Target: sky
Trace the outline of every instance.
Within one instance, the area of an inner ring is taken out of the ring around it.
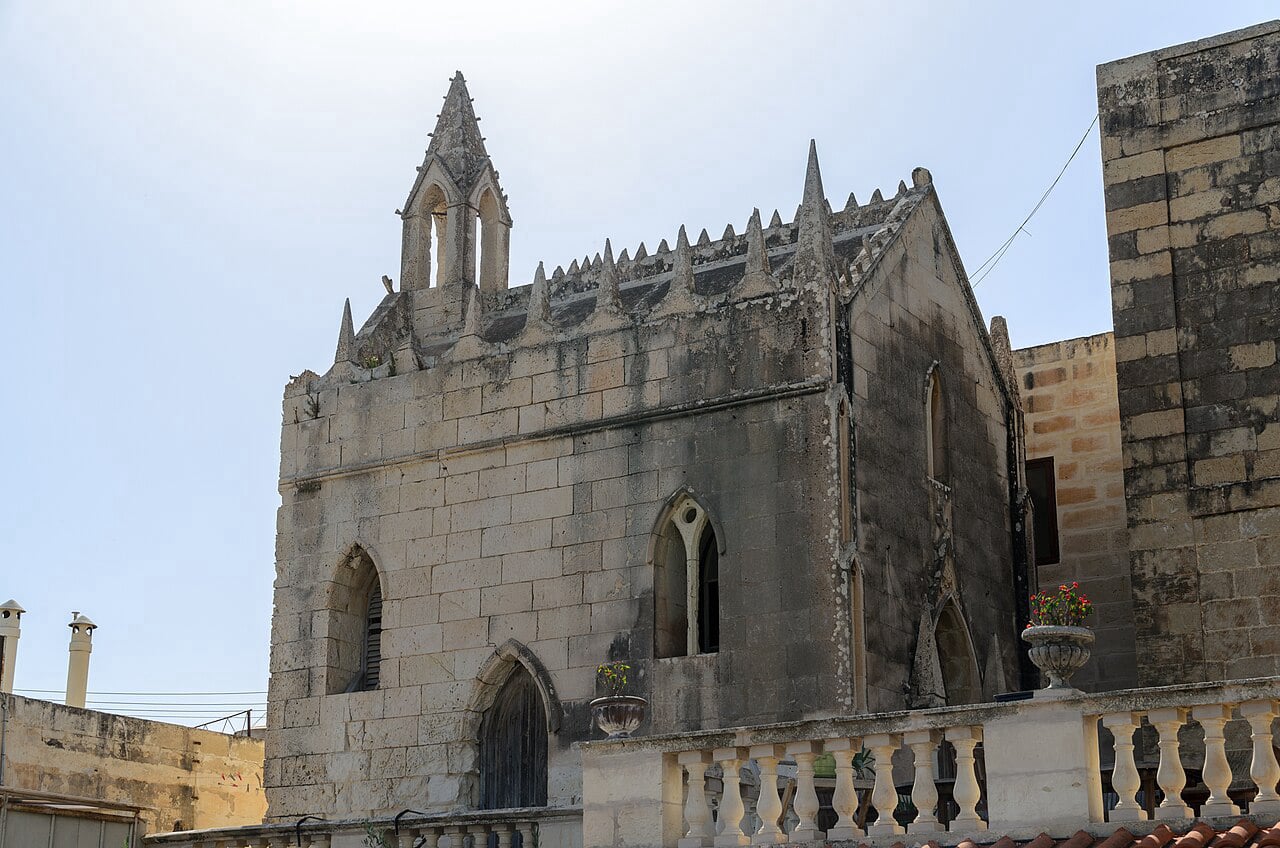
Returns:
[[[340,3],[0,0],[0,265],[11,387],[0,410],[0,436],[10,449],[0,486],[0,601],[13,596],[26,608],[16,672],[18,691],[61,700],[72,609],[98,623],[90,674],[91,704],[192,724],[266,701],[281,393],[289,375],[330,365],[345,297],[360,324],[382,296],[381,275],[399,278],[399,218],[450,77],[463,70],[513,214],[511,285],[528,283],[539,259],[550,269],[602,249],[673,242],[678,228],[742,231],[754,206],[789,219],[800,198],[808,140],[815,137],[831,204],[893,190],[919,164],[929,168],[966,266],[975,270],[1010,236],[1066,162],[1096,113],[1096,64],[1272,19],[1274,3],[1145,3],[739,2]],[[1017,348],[1111,329],[1099,146],[1095,127],[1047,202],[975,293],[985,316],[1006,315]]]

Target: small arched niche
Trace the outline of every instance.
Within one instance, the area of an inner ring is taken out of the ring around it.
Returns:
[[[504,218],[502,207],[492,187],[485,187],[476,205],[479,231],[479,284],[481,292],[488,294],[506,289],[508,284],[509,244],[510,225]]]
[[[931,479],[944,485],[949,484],[949,459],[946,417],[946,407],[939,365],[936,361],[931,367],[926,377],[926,431],[928,475]]]
[[[682,493],[672,500],[659,518],[651,544],[651,559],[654,570],[654,656],[664,658],[717,652],[720,644],[720,614],[719,563],[722,546],[707,510],[688,493]]]

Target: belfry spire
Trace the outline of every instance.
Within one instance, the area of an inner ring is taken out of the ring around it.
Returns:
[[[459,70],[452,79],[427,150],[428,159],[433,155],[437,156],[461,189],[466,193],[488,159],[488,156],[463,74]]]

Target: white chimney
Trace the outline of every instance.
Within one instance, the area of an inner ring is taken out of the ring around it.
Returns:
[[[92,631],[98,626],[78,611],[72,611],[73,620],[68,624],[72,631],[69,649],[70,654],[67,681],[65,705],[84,708],[86,703],[89,659],[92,648]]]
[[[11,599],[0,606],[0,693],[12,693],[17,649],[20,632],[20,619],[25,610],[15,601]]]

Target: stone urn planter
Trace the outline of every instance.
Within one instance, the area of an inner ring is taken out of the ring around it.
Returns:
[[[647,707],[647,700],[638,696],[617,694],[596,698],[589,703],[595,723],[610,739],[627,738],[636,730],[645,718]]]
[[[1033,625],[1022,630],[1022,639],[1029,644],[1029,656],[1033,663],[1048,677],[1050,682],[1044,691],[1065,692],[1074,691],[1069,682],[1070,677],[1088,662],[1095,636],[1091,628],[1080,626],[1050,625]]]

